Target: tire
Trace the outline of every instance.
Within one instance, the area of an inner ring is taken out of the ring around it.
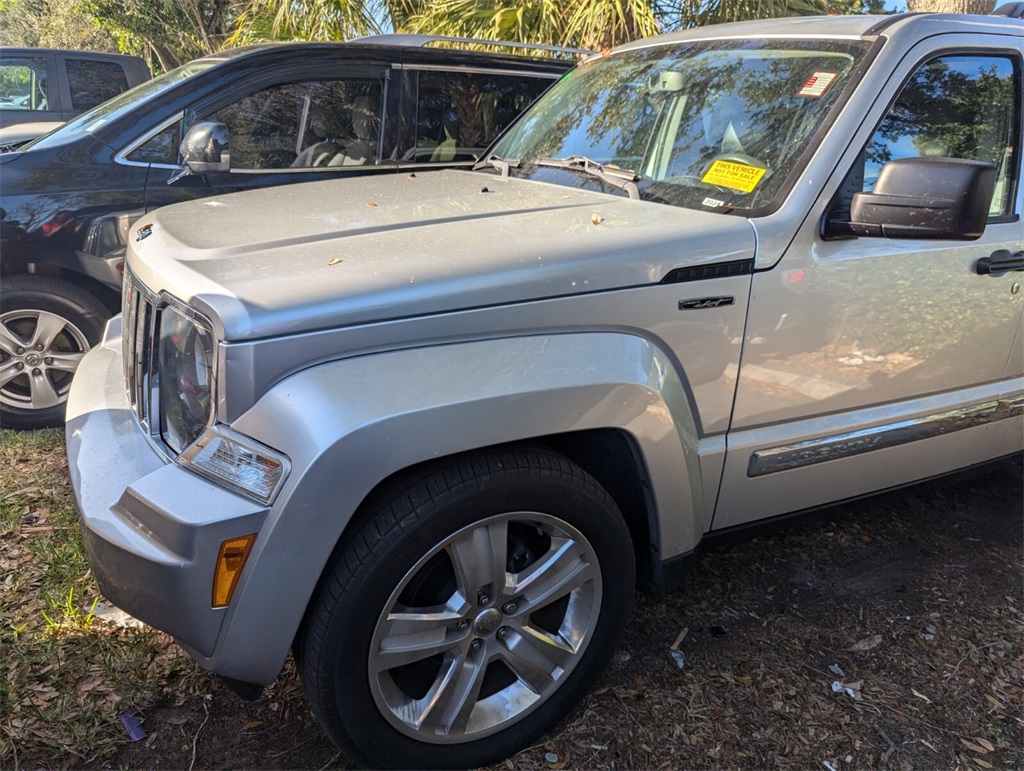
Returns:
[[[61,426],[64,422],[66,400],[74,372],[85,353],[100,340],[106,320],[110,315],[103,303],[86,291],[66,281],[45,276],[17,275],[4,278],[0,299],[0,426],[5,428],[30,429]]]
[[[634,555],[628,529],[613,500],[589,475],[560,455],[541,450],[495,452],[454,462],[430,475],[403,484],[372,506],[362,525],[338,552],[311,604],[298,645],[300,669],[313,712],[336,745],[357,747],[375,766],[460,768],[492,764],[531,743],[565,716],[593,685],[614,649],[631,606],[635,579]],[[419,611],[419,617],[395,618],[396,611]]]

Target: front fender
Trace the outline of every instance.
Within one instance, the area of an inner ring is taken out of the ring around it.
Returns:
[[[615,428],[631,434],[643,458],[652,487],[654,506],[652,525],[664,559],[693,550],[701,535],[704,508],[694,421],[682,381],[667,356],[649,341],[623,333],[587,333],[490,340],[383,353],[322,364],[293,375],[275,386],[231,427],[289,455],[293,470],[260,533],[210,664],[215,671],[246,682],[267,683],[276,678],[324,567],[345,528],[370,490],[390,475],[421,462],[479,448],[586,429]]]

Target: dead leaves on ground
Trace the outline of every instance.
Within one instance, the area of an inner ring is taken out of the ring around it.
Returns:
[[[1020,483],[973,483],[916,497],[820,528],[803,529],[702,556],[689,580],[658,602],[640,599],[617,656],[580,711],[539,743],[496,768],[784,768],[1004,768],[1024,766],[1019,705],[1024,702],[1024,660],[1019,523]],[[115,715],[126,704],[146,710],[158,701],[179,705],[181,725],[146,721],[150,735],[202,724],[205,711],[186,712],[205,699],[228,699],[165,636],[93,623],[88,634],[45,635],[40,615],[49,574],[36,568],[40,544],[65,545],[74,535],[74,512],[58,442],[15,456],[0,440],[0,478],[15,462],[18,475],[0,480],[0,602],[5,630],[0,638],[0,765],[13,765],[12,745],[18,741],[20,765],[52,766],[101,759],[115,766],[128,740]],[[308,715],[294,671],[271,687],[281,720],[246,719],[235,726],[236,733],[266,737],[282,723],[286,734],[298,715]],[[981,539],[986,511],[1008,495],[1015,525],[1010,537]],[[266,754],[267,763],[288,763],[290,746],[282,743]],[[95,591],[81,575],[73,584],[84,602]],[[166,763],[189,767],[192,745]]]

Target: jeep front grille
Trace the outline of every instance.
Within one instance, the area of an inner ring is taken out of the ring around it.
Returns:
[[[152,402],[157,316],[157,298],[126,269],[122,297],[122,326],[123,344],[122,351],[125,382],[129,401],[133,411],[146,431],[152,433]]]

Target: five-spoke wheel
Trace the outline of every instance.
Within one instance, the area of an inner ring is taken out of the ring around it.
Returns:
[[[494,453],[462,461],[393,491],[369,512],[364,527],[341,550],[312,607],[300,651],[303,675],[315,713],[335,740],[353,743],[377,764],[456,767],[482,765],[509,755],[547,730],[583,696],[612,651],[631,603],[635,568],[628,530],[614,502],[590,476],[561,456],[544,451]]]
[[[395,728],[421,741],[446,743],[478,737],[499,730],[549,696],[574,669],[592,638],[601,606],[602,580],[592,546],[580,532],[562,520],[535,512],[510,512],[488,517],[463,529],[433,547],[410,569],[394,590],[376,624],[369,655],[369,676],[376,705]]]

